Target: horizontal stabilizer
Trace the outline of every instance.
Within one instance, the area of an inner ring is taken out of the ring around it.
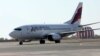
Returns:
[[[96,23],[92,23],[83,25],[79,25],[79,27],[91,25],[100,23],[100,22],[94,22]]]
[[[74,31],[66,32],[59,33],[62,35],[65,35],[72,34],[77,32],[81,32],[94,30],[100,30],[100,28],[95,28],[97,29],[93,29],[83,30]]]

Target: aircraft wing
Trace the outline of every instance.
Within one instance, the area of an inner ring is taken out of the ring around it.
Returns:
[[[94,30],[100,30],[100,28],[96,28],[96,29],[84,30],[72,31],[68,32],[64,32],[60,33],[62,37],[71,35],[72,34],[77,32],[81,32]]]
[[[92,23],[84,25],[80,25],[79,27],[91,25],[100,23],[100,22],[94,22],[96,23]]]

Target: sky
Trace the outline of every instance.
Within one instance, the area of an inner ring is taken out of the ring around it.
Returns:
[[[96,22],[100,22],[100,0],[0,0],[0,26],[1,24],[0,31],[0,37],[8,38],[12,38],[9,35],[10,32],[14,30],[13,29],[19,26],[25,25],[36,24],[62,24],[67,21],[71,19],[77,6],[79,2],[83,2],[83,9],[81,23],[82,24],[84,25],[85,24]],[[90,26],[93,28],[100,28],[100,24],[97,24],[95,25]],[[95,33],[96,34],[100,35],[100,30],[96,30]]]

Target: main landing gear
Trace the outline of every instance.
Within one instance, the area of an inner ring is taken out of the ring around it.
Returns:
[[[41,39],[40,42],[40,44],[45,44],[45,40]]]
[[[23,41],[19,41],[19,45],[23,45]]]
[[[60,40],[55,40],[55,43],[60,43]]]

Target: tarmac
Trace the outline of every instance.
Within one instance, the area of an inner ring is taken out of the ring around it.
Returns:
[[[1,42],[0,45],[0,56],[100,56],[100,41],[98,40],[99,41],[95,40],[96,41],[92,40],[80,40],[82,41],[79,40],[75,41],[77,40],[70,41],[72,40],[65,40],[60,43],[56,44],[53,42],[46,41],[46,44],[39,44],[38,41],[27,42],[29,43],[25,42],[23,45],[19,45],[18,42]]]

